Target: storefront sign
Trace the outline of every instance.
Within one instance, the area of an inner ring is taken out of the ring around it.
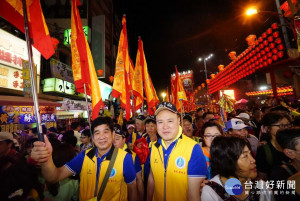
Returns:
[[[25,41],[7,32],[0,29],[0,64],[4,64],[8,66],[12,67],[16,69],[22,70],[22,59],[24,60],[28,60],[27,48],[26,43]],[[38,76],[40,74],[40,70],[41,54],[33,47],[32,46],[33,56],[33,61],[37,66],[37,72]]]
[[[86,110],[86,102],[82,101],[71,100],[69,99],[64,99],[63,103],[62,101],[62,105],[61,109],[66,110]],[[91,108],[91,103],[87,103],[89,104],[89,108]]]
[[[72,83],[56,78],[48,78],[43,80],[44,83],[43,88],[43,92],[56,92],[70,95],[74,95],[76,94],[75,85]]]
[[[71,43],[71,29],[66,29],[64,32],[64,45],[70,45]],[[88,26],[83,26],[83,28],[84,34],[86,39],[88,40],[88,35],[89,33]]]
[[[23,81],[23,74],[22,70],[19,70],[11,67],[5,66],[0,64],[0,87],[10,89],[21,91],[23,91],[24,86]],[[37,82],[38,80],[37,86],[39,86],[39,76],[37,76]],[[39,90],[39,87],[38,88]]]
[[[71,67],[61,62],[54,59],[51,59],[50,61],[50,65],[51,75],[52,77],[61,79],[69,82],[74,83],[72,69]]]

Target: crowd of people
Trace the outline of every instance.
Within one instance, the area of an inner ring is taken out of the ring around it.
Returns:
[[[188,114],[181,115],[173,104],[168,102],[162,102],[156,107],[155,114],[145,116],[141,114],[129,121],[119,125],[117,121],[108,117],[99,117],[92,121],[91,127],[86,123],[73,122],[69,130],[57,130],[53,128],[47,129],[43,125],[44,142],[38,141],[36,128],[25,130],[18,134],[5,132],[0,132],[0,200],[67,201],[104,200],[139,200],[144,201],[159,200],[201,200],[205,201],[224,200],[258,200],[263,201],[300,200],[300,173],[300,116],[289,108],[281,106],[267,106],[252,108],[248,110],[237,109],[227,115],[227,122],[222,123],[219,115],[201,108]]]

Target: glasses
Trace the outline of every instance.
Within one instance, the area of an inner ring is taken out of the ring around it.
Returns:
[[[220,135],[204,135],[204,138],[209,139],[213,139],[218,136]]]
[[[275,125],[276,124],[270,126],[275,126],[281,128],[281,129],[284,128],[292,128],[293,126],[293,124],[277,124]]]

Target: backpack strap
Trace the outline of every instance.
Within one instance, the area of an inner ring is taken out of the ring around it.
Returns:
[[[266,160],[268,165],[271,166],[273,165],[273,158],[271,150],[269,145],[267,144],[266,143],[263,147],[266,155]]]
[[[227,201],[237,201],[234,197],[230,195],[225,191],[224,187],[217,183],[213,181],[209,181],[206,185],[210,186],[215,192],[216,193],[220,196],[222,200]]]

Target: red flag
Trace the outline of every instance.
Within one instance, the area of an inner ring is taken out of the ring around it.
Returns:
[[[176,73],[175,83],[174,88],[175,86],[175,105],[178,111],[181,111],[180,102],[179,98],[178,93],[182,93],[182,98],[183,104],[186,100],[187,101],[185,90],[184,90],[182,82],[179,74],[177,68],[177,66],[175,66],[175,75]]]
[[[168,102],[170,102],[170,95],[167,87],[166,97],[165,101]]]
[[[126,24],[126,20],[125,15],[122,20],[123,27],[120,36],[118,51],[116,62],[116,67],[113,86],[112,95],[113,97],[118,98],[120,97],[121,103],[121,108],[125,108],[126,114],[125,118],[128,120],[130,119],[131,106],[130,101],[130,74],[131,76],[130,72],[131,66],[133,70],[133,66],[129,56],[128,46],[127,33]]]
[[[154,114],[153,110],[149,110],[154,107],[159,103],[159,99],[158,98],[154,87],[150,76],[148,70],[144,52],[143,47],[143,43],[141,39],[142,38],[139,38],[138,45],[137,59],[136,68],[137,69],[141,66],[145,92],[147,102],[149,113],[150,114]]]
[[[28,19],[28,24],[30,32],[30,36],[33,40],[33,46],[42,54],[45,59],[49,59],[55,52],[53,43],[51,39],[47,25],[45,21],[39,0],[26,0]],[[12,24],[21,31],[25,34],[24,20],[23,11],[22,0],[0,0],[0,15]]]
[[[72,66],[73,76],[76,88],[78,92],[84,93],[84,84],[86,84],[86,90],[87,94],[91,96],[93,110],[92,115],[92,119],[98,118],[99,111],[102,106],[103,109],[104,105],[101,96],[100,88],[92,57],[90,49],[84,34],[80,16],[77,6],[81,4],[79,0],[72,0],[71,26],[71,40],[72,62]]]

